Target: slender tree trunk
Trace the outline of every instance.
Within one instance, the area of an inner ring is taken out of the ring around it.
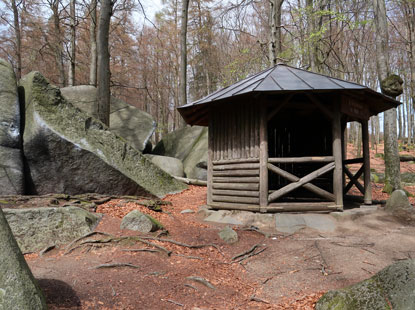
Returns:
[[[180,45],[180,103],[181,106],[187,104],[187,33],[188,15],[188,11],[190,0],[182,0],[181,19]]]
[[[14,28],[16,43],[16,55],[17,61],[16,76],[18,82],[21,79],[22,71],[22,65],[21,44],[21,32],[20,25],[18,8],[15,0],[11,0],[12,10],[13,10],[14,24]]]
[[[402,106],[400,106],[397,108],[398,118],[398,139],[402,139],[403,135],[402,134],[403,128],[402,111]]]
[[[71,30],[70,53],[70,60],[69,75],[68,82],[69,86],[74,86],[75,84],[75,75],[76,53],[76,9],[75,11],[76,4],[76,0],[71,0],[70,3],[70,21],[71,19],[70,26]]]
[[[90,13],[90,26],[89,30],[90,38],[90,65],[89,84],[95,86],[97,86],[97,36],[96,38],[97,30],[97,0],[91,0],[89,9]]]
[[[100,13],[97,44],[98,50],[98,71],[97,79],[98,85],[97,90],[97,94],[96,117],[109,127],[110,101],[110,65],[109,42],[109,33],[110,21],[112,14],[113,1],[109,0],[102,0]]]
[[[60,87],[65,87],[67,84],[64,62],[63,36],[60,25],[59,6],[60,0],[53,0],[51,3],[51,8],[53,13],[54,33],[55,38],[54,39],[54,48],[55,58],[59,74],[59,83],[58,81]]]
[[[394,108],[384,112],[384,144],[385,166],[385,184],[384,191],[391,192],[401,188],[400,165],[397,136],[396,119],[396,109]],[[390,67],[388,59],[388,55],[389,51],[388,46],[389,42],[388,38],[387,17],[386,13],[385,0],[373,0],[374,20],[376,31],[376,54],[378,78],[380,84],[385,79],[390,76]]]
[[[407,129],[408,127],[407,133],[408,135],[407,140],[407,144],[410,145],[412,144],[412,121],[411,116],[412,112],[411,105],[409,100],[406,100],[407,118]]]
[[[278,56],[282,51],[281,25],[281,11],[282,5],[284,0],[270,0],[270,16],[269,20],[270,28],[269,51],[269,59],[271,67],[275,66],[278,62]]]

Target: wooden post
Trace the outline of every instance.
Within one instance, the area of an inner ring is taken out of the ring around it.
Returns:
[[[211,205],[213,201],[212,199],[213,179],[213,154],[214,132],[214,124],[215,120],[213,118],[213,113],[210,113],[209,117],[208,138],[208,158],[207,185],[207,205]]]
[[[267,125],[268,121],[267,112],[267,107],[266,103],[262,103],[260,107],[260,116],[259,120],[260,124],[259,128],[260,148],[260,212],[265,212],[268,205],[268,136],[267,131],[268,127]]]
[[[333,174],[333,187],[335,198],[335,203],[339,208],[343,208],[343,174],[342,163],[343,159],[342,152],[342,139],[341,134],[342,136],[341,123],[341,115],[339,102],[334,104],[334,112],[332,125],[333,141],[332,147],[333,149],[333,154],[335,161],[335,166]]]
[[[371,175],[370,170],[370,158],[369,141],[368,120],[365,120],[361,122],[362,126],[362,138],[363,148],[364,170],[364,204],[368,205],[372,204],[372,190],[370,176]]]

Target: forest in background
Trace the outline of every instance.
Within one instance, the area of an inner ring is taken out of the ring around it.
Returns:
[[[270,66],[274,61],[366,85],[374,89],[379,90],[376,62],[374,15],[371,1],[355,0],[346,1],[334,0],[235,0],[229,1],[191,0],[188,12],[187,45],[187,100],[191,102]],[[180,105],[180,32],[182,8],[182,0],[163,0],[161,9],[153,17],[146,9],[150,4],[134,0],[118,0],[114,2],[109,39],[111,75],[111,94],[151,114],[158,123],[158,129],[154,138],[156,143],[166,133],[184,125],[175,108]],[[39,71],[57,86],[96,84],[96,39],[100,2],[95,0],[0,0],[0,57],[12,63],[18,77],[34,70]],[[397,111],[398,137],[410,145],[414,143],[415,129],[414,123],[415,85],[415,0],[386,0],[389,32],[389,59],[392,70],[404,80],[404,93],[397,99],[402,102]],[[370,122],[372,147],[382,139],[381,119],[375,115]],[[358,123],[351,125],[348,131],[349,141],[359,142],[360,138]],[[280,6],[280,16],[276,16],[272,6]],[[271,46],[275,49],[276,59],[272,59]]]

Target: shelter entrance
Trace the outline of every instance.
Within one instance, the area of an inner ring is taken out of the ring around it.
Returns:
[[[269,202],[290,202],[313,201],[317,202],[334,200],[332,176],[332,165],[326,166],[334,161],[332,147],[332,122],[317,109],[310,108],[310,104],[301,103],[305,98],[293,98],[288,109],[284,109],[268,120],[268,178]],[[311,178],[316,170],[324,174],[317,173],[312,181],[296,187],[287,188],[287,186],[307,176]]]

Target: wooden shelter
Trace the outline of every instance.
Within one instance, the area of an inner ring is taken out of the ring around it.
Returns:
[[[233,85],[217,91],[195,102],[180,107],[179,111],[188,124],[209,126],[208,171],[208,206],[219,209],[233,209],[266,212],[291,211],[312,211],[343,210],[343,199],[354,184],[361,193],[365,204],[372,204],[371,192],[368,123],[370,116],[397,106],[398,102],[365,86],[295,68],[281,64],[256,74]],[[344,132],[349,121],[357,121],[362,124],[363,158],[358,158],[346,160],[344,148]],[[348,164],[362,164],[354,175],[350,170]],[[364,174],[363,186],[358,180]]]

